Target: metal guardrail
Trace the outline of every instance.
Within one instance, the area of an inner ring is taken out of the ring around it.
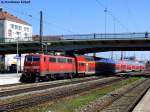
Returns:
[[[146,32],[144,33],[117,33],[103,34],[94,34],[96,33],[92,34],[88,34],[74,35],[63,35],[61,36],[65,39],[121,39],[130,38],[134,39],[141,38],[150,38],[150,33]]]
[[[86,40],[85,39],[89,40],[94,39],[108,39],[106,40],[111,39],[112,41],[112,39],[116,40],[114,39],[131,39],[129,38],[133,39],[150,38],[150,33],[148,32],[144,32],[146,33],[117,33],[101,34],[95,34],[97,33],[89,34],[82,34],[66,35],[60,35],[50,36],[48,37],[50,42],[50,38],[53,37],[53,38],[52,42],[54,39],[54,37],[60,38],[59,40],[84,40],[82,39]],[[39,40],[34,40],[33,37],[29,37],[21,38],[18,37],[18,39],[14,38],[8,38],[0,37],[0,43],[7,43],[26,42],[38,41]],[[58,41],[58,40],[57,38],[56,41]],[[45,38],[47,38],[46,36]]]
[[[4,37],[0,37],[0,43],[12,43],[16,42],[14,43],[19,42],[29,42],[33,41],[32,38],[32,37],[18,38],[19,39],[13,38],[9,38],[5,37],[4,39]]]

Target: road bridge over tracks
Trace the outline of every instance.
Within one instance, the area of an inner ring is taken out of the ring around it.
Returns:
[[[64,51],[73,53],[73,52],[81,54],[88,53],[98,52],[109,51],[149,51],[150,49],[150,33],[119,33],[117,34],[93,34],[73,35],[59,35],[60,39],[54,40],[43,41],[44,50],[51,51]],[[17,50],[17,43],[18,45],[18,51],[20,54],[25,53],[32,53],[40,51],[40,45],[39,41],[32,41],[29,39],[30,41],[20,41],[22,40],[15,41],[11,41],[7,40],[0,41],[0,54],[15,54]]]

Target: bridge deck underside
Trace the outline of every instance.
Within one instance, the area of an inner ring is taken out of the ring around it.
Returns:
[[[124,39],[106,40],[95,39],[87,40],[69,40],[51,41],[42,42],[47,46],[43,46],[44,50],[46,47],[48,51],[62,51],[73,52],[81,54],[88,53],[96,52],[111,51],[149,51],[150,49],[150,39],[145,39],[141,38],[143,39]],[[19,53],[32,53],[40,51],[40,46],[39,42],[19,42],[18,45],[19,48],[18,49]],[[16,54],[17,50],[17,43],[0,43],[0,54]]]

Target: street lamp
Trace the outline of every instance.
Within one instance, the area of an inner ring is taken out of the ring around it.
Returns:
[[[18,52],[18,37],[17,39],[17,53],[16,57],[17,61],[17,77],[18,75],[18,55],[19,57]]]
[[[96,39],[96,34],[94,32],[94,39]],[[96,57],[96,53],[97,52],[93,53],[93,56]]]
[[[19,32],[17,32],[16,45],[17,55],[16,53],[17,66],[17,77],[18,75],[18,69],[19,71],[18,64],[19,52],[18,48],[20,47],[18,47],[19,35],[20,37]]]

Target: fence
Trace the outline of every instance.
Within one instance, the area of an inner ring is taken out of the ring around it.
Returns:
[[[52,41],[67,40],[75,40],[90,39],[131,39],[129,38],[133,39],[144,38],[148,38],[150,37],[150,33],[146,32],[144,33],[116,33],[112,34],[114,33],[104,34],[95,34],[97,33],[89,34],[83,34],[67,35],[63,35],[47,36],[43,36],[43,41]],[[36,39],[33,37],[15,38],[8,38],[0,37],[0,43],[7,43],[18,42],[16,41],[20,42],[24,42],[39,41],[40,36],[39,38],[38,36],[38,39]]]

